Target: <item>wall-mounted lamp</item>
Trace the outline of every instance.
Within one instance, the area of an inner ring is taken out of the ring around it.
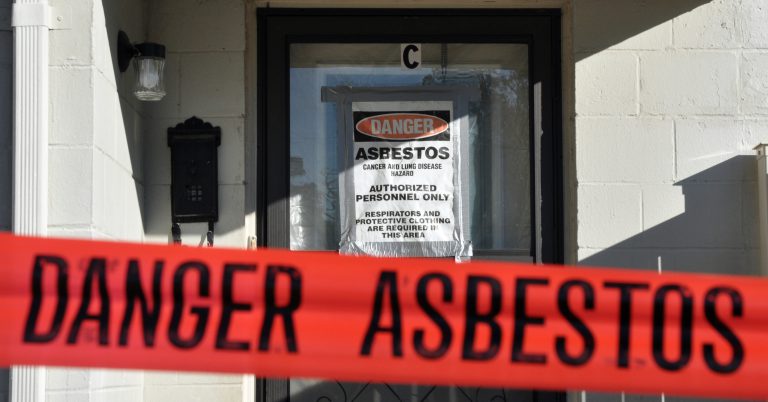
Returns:
[[[164,84],[165,46],[160,44],[148,42],[133,45],[125,32],[119,30],[117,46],[118,66],[121,73],[127,70],[132,59],[136,77],[133,88],[133,92],[137,99],[144,101],[160,101],[166,94]]]

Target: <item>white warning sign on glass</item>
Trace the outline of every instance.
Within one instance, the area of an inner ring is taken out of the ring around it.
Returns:
[[[354,231],[356,242],[449,242],[454,240],[454,148],[452,140],[452,102],[356,102],[352,104],[354,131]]]

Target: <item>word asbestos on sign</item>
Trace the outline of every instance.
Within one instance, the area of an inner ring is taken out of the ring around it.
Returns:
[[[234,372],[249,372],[260,376],[325,378],[348,381],[406,382],[546,389],[578,389],[761,399],[768,397],[764,379],[768,353],[764,347],[768,308],[764,298],[768,282],[761,279],[676,274],[662,275],[629,271],[476,262],[459,264],[444,260],[380,259],[308,252],[227,250],[17,237],[3,233],[0,237],[0,256],[4,262],[0,292],[4,325],[0,327],[0,365],[27,364]],[[369,214],[368,219],[412,219],[416,214]]]

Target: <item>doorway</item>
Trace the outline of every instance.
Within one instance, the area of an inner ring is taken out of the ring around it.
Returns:
[[[407,88],[411,91],[457,88],[473,93],[460,109],[467,128],[462,133],[464,173],[462,195],[467,201],[462,217],[473,249],[471,258],[550,263],[562,263],[562,187],[560,87],[560,10],[344,10],[260,9],[258,23],[258,89],[259,237],[261,246],[308,250],[338,250],[343,228],[340,222],[344,200],[340,199],[340,173],[344,172],[340,104],[323,100],[323,92],[336,88],[365,89]],[[564,399],[563,394],[516,390],[337,382],[330,381],[270,379],[257,382],[257,401],[364,401],[368,400],[469,401],[498,400],[533,401]]]

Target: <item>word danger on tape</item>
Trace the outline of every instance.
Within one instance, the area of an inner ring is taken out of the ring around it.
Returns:
[[[558,390],[577,389],[760,399],[768,397],[768,346],[768,281],[754,278],[655,273],[518,264],[473,262],[461,264],[435,259],[382,259],[340,256],[336,254],[269,250],[252,251],[32,238],[0,235],[0,318],[0,365],[25,364],[255,373],[260,376],[310,377],[352,381],[471,385]]]

